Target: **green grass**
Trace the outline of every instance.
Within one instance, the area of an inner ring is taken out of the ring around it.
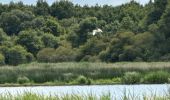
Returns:
[[[160,84],[165,82],[168,83],[170,76],[170,74],[168,72],[164,71],[158,71],[154,72],[151,72],[146,75],[145,76],[143,81],[147,83],[156,83]]]
[[[92,81],[91,84],[102,84],[114,84],[121,83],[121,80],[127,72],[135,72],[140,73],[141,77],[145,77],[145,79],[140,79],[140,82],[134,82],[137,83],[147,83],[147,82],[143,82],[146,80],[148,81],[148,83],[152,83],[152,81],[150,81],[146,79],[150,79],[146,77],[149,76],[152,78],[156,78],[155,77],[159,78],[164,74],[158,74],[158,76],[153,77],[148,73],[152,73],[160,71],[168,73],[166,75],[167,80],[166,78],[166,83],[169,78],[170,76],[170,63],[168,62],[152,62],[148,63],[142,62],[136,62],[128,63],[130,62],[114,63],[89,63],[85,62],[77,63],[72,62],[68,63],[37,63],[25,64],[17,66],[4,66],[0,67],[0,84],[6,84],[4,83],[15,84],[20,83],[25,84],[29,84],[27,83],[28,81],[30,85],[33,84],[46,84],[53,83],[50,85],[68,85],[77,84],[81,83],[77,81],[80,76],[84,76],[86,80],[87,79]],[[159,79],[158,82],[154,82],[153,83],[159,83]],[[164,83],[164,80],[163,82],[160,83]]]

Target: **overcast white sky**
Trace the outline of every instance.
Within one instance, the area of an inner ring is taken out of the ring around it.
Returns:
[[[124,3],[131,1],[129,0],[71,0],[73,3],[82,5],[86,4],[90,5],[94,5],[98,3],[99,5],[103,5],[106,4],[115,6],[120,5]],[[35,4],[37,0],[0,0],[0,3],[6,3],[6,4],[10,2],[11,1],[17,2],[18,1],[22,1],[26,4]],[[137,0],[135,1],[142,3],[140,4],[144,4],[148,3],[149,0]],[[57,0],[45,0],[50,4],[55,1]]]

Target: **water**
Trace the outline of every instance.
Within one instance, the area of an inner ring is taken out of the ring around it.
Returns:
[[[144,95],[151,96],[157,94],[158,96],[162,96],[166,94],[170,85],[166,84],[154,84],[156,85],[150,84],[152,85],[101,85],[83,86],[46,86],[28,87],[0,87],[0,94],[11,93],[12,95],[21,94],[25,92],[30,92],[38,94],[49,95],[57,95],[61,96],[65,94],[74,94],[85,95],[92,94],[98,96],[105,94],[111,93],[110,94],[111,96],[115,98],[119,98],[123,96],[126,90],[127,95],[140,96],[142,97]]]

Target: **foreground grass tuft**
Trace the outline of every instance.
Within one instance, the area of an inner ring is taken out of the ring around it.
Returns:
[[[121,97],[119,98],[113,97],[108,93],[109,94],[104,94],[100,96],[97,96],[92,94],[86,95],[70,94],[71,95],[67,94],[61,96],[57,95],[53,96],[49,95],[51,96],[46,96],[32,93],[28,92],[23,93],[25,94],[21,94],[15,95],[15,96],[9,93],[7,94],[1,94],[0,96],[0,100],[169,100],[170,98],[170,96],[169,95],[163,96],[159,97],[161,96],[154,95],[149,97],[145,95],[141,96],[143,97],[133,95],[131,94],[125,94]]]

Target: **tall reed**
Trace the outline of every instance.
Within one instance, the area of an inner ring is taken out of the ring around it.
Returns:
[[[144,75],[150,72],[160,71],[166,71],[168,74],[170,71],[170,63],[168,62],[153,62],[149,63],[141,62],[137,62],[129,63],[125,62],[119,63],[89,63],[85,62],[79,63],[72,62],[68,63],[33,63],[26,65],[20,65],[16,67],[12,66],[4,66],[0,67],[0,84],[9,83],[17,83],[17,79],[20,77],[25,77],[29,79],[31,81],[37,83],[49,82],[58,81],[66,81],[73,80],[77,79],[81,75],[94,80],[101,79],[110,79],[119,77],[123,77],[126,72],[137,72],[142,74],[143,75]]]

